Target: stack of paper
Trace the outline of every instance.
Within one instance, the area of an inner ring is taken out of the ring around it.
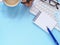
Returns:
[[[34,22],[34,23],[44,30],[44,31],[48,32],[47,31],[46,27],[49,27],[51,31],[53,28],[58,28],[56,29],[60,30],[60,28],[57,23],[56,17],[53,15],[59,10],[55,9],[57,8],[52,6],[47,3],[41,2],[43,1],[39,1],[37,2],[39,3],[35,2],[37,4],[33,5],[32,6],[30,10],[30,12],[34,14],[35,15]]]
[[[31,7],[30,12],[36,16],[37,14],[40,10],[38,9],[34,6],[32,6],[32,9]]]

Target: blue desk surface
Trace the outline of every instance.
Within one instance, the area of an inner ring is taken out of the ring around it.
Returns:
[[[35,16],[32,16],[34,15],[29,12],[29,8],[21,4],[20,4],[17,6],[13,8],[11,8],[6,6],[2,3],[0,3],[0,45],[55,45],[54,41],[52,39],[49,34],[45,32],[38,27],[34,24],[33,25],[33,21],[32,21]],[[54,35],[60,44],[60,32],[55,29],[52,31]]]

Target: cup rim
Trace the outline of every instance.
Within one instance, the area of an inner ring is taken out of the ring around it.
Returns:
[[[8,4],[3,0],[3,2],[4,2],[6,6],[13,7],[17,6],[20,2],[20,0],[14,5],[10,5]]]

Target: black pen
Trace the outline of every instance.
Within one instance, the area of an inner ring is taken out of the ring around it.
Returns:
[[[56,44],[57,45],[59,45],[58,41],[56,39],[48,27],[47,28],[47,29],[52,38]]]

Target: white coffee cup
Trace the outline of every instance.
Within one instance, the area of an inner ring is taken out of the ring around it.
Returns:
[[[13,7],[17,6],[22,0],[17,0],[19,1],[14,4],[13,5],[9,4],[4,0],[2,0],[6,6]],[[12,0],[12,1],[13,1],[14,0]]]

